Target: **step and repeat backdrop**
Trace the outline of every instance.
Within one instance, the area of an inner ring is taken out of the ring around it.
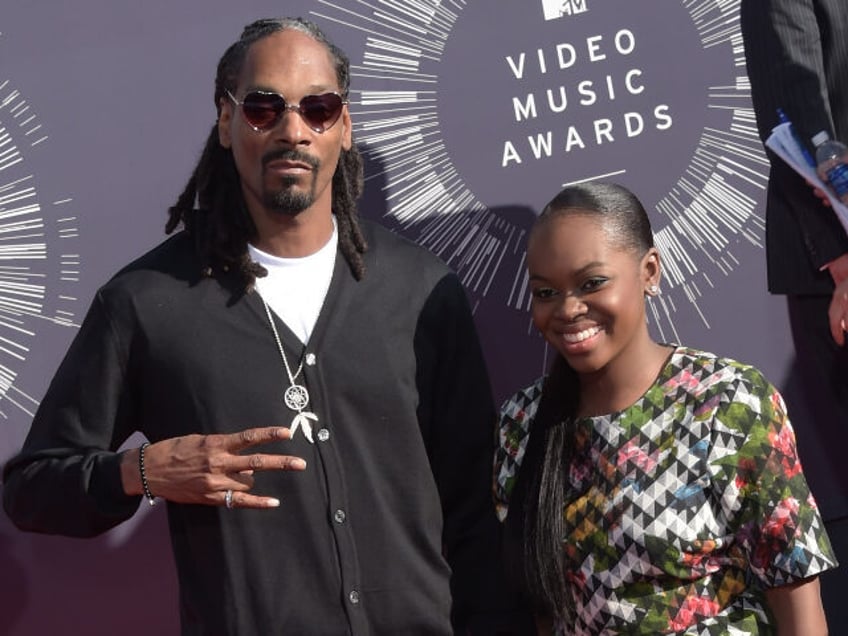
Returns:
[[[635,191],[648,208],[665,265],[662,294],[650,304],[649,326],[659,340],[687,343],[755,364],[792,399],[796,382],[784,301],[765,291],[764,205],[768,166],[755,130],[735,3],[718,1],[532,0],[493,3],[487,0],[253,1],[186,0],[116,3],[99,0],[37,3],[12,0],[0,7],[0,463],[20,448],[35,409],[99,285],[124,264],[162,240],[166,211],[184,186],[215,117],[212,95],[216,61],[246,23],[272,15],[300,15],[318,22],[351,59],[353,130],[367,162],[367,188],[360,213],[435,251],[459,273],[471,298],[498,400],[544,373],[550,354],[530,324],[524,250],[527,231],[540,208],[565,184],[596,180],[617,181]],[[97,540],[76,540],[22,534],[0,515],[0,633],[32,635],[85,627],[88,634],[174,633],[178,625],[175,578],[163,509],[143,507],[133,520]],[[819,499],[827,500],[827,459],[814,434],[800,440],[807,466],[821,470]],[[790,401],[798,430],[803,432],[803,403]]]

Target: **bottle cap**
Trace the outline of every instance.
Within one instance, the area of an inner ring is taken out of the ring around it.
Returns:
[[[811,140],[814,146],[816,147],[829,140],[829,133],[823,130],[817,133],[813,136]]]

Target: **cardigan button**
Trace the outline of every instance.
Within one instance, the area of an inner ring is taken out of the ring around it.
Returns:
[[[328,440],[330,437],[330,433],[328,429],[324,428],[321,428],[317,433],[317,437],[320,442],[324,442]]]

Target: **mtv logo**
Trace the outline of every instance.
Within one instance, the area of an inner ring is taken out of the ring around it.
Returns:
[[[551,20],[582,13],[588,11],[587,0],[542,0],[543,11],[545,20]]]

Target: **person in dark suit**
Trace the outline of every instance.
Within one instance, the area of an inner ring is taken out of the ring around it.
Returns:
[[[809,445],[800,449],[812,490],[816,496],[837,554],[848,547],[848,466],[843,457],[848,441],[848,348],[839,345],[832,334],[829,312],[836,284],[848,285],[848,235],[831,209],[825,205],[809,184],[774,154],[768,153],[771,163],[766,212],[766,245],[769,291],[786,296],[796,356],[797,371],[798,392],[784,391],[796,425]],[[759,135],[764,141],[779,122],[778,109],[782,109],[792,123],[800,139],[813,153],[812,136],[825,130],[833,138],[848,142],[848,3],[844,0],[741,0],[740,19]],[[848,573],[836,571],[840,581],[823,577],[823,593],[830,624],[843,624],[834,616],[848,611],[835,595],[829,603],[828,591],[836,592],[848,584]],[[805,447],[818,452],[805,456]]]

